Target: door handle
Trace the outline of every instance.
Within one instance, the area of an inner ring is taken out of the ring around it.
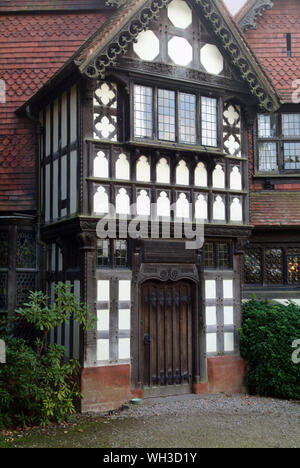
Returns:
[[[144,336],[144,344],[146,345],[150,345],[151,341],[150,336],[146,334]]]

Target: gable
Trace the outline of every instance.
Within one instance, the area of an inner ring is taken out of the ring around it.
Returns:
[[[79,68],[81,72],[92,78],[104,78],[106,69],[111,66],[115,66],[118,58],[128,51],[129,45],[134,42],[142,31],[148,30],[152,21],[169,2],[168,0],[137,0],[130,3],[131,8],[127,8],[127,14],[124,14],[124,7],[120,9],[118,18],[114,28],[108,27],[104,29],[92,43],[82,48],[79,58],[80,63]],[[273,88],[270,85],[263,71],[245,42],[234,22],[228,15],[227,11],[223,5],[215,0],[193,0],[192,2],[199,16],[209,27],[216,40],[220,45],[220,52],[227,54],[232,63],[237,69],[241,78],[246,81],[251,92],[265,110],[274,111],[279,107],[279,102]],[[129,19],[128,10],[131,14]]]
[[[202,21],[193,3],[185,0],[171,0],[169,4],[162,9],[159,14],[150,24],[148,29],[139,33],[134,42],[129,45],[128,52],[122,57],[138,62],[135,67],[142,66],[141,62],[150,62],[158,64],[168,64],[172,68],[184,67],[188,69],[192,69],[215,76],[220,76],[231,77],[237,74],[233,72],[227,56],[220,50],[218,42],[214,34],[209,31],[206,24]]]
[[[65,79],[67,73],[74,73],[75,66],[80,73],[90,78],[105,79],[106,71],[111,67],[115,67],[120,57],[129,52],[130,47],[142,31],[147,31],[163,9],[169,4],[171,0],[128,0],[128,2],[117,9],[113,15],[86,41],[62,68],[50,83],[50,87]],[[210,39],[204,45],[213,45],[218,44],[218,49],[224,60],[225,55],[234,68],[237,75],[245,82],[250,92],[262,108],[270,112],[277,110],[280,105],[276,92],[270,83],[264,71],[257,61],[237,26],[220,0],[188,0],[211,33]],[[34,99],[30,100],[27,104],[31,105],[38,101],[44,93],[50,90],[49,86],[45,89],[41,89]],[[210,52],[210,48],[206,48],[203,53]],[[20,112],[24,111],[25,107],[21,107]],[[173,46],[176,51],[176,40]],[[207,72],[206,76],[213,76]],[[214,47],[214,52],[218,55]]]

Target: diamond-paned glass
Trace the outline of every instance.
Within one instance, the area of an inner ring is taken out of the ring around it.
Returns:
[[[259,114],[258,117],[258,134],[259,138],[271,138],[276,137],[276,119],[275,115],[271,114],[265,115],[267,114]]]
[[[201,97],[201,116],[202,138],[202,145],[216,147],[218,143],[217,140],[217,101],[215,98]]]
[[[288,143],[284,143],[284,168],[287,169],[300,169],[300,142],[292,142]]]
[[[8,277],[7,273],[0,273],[0,310],[6,309],[7,305],[7,293],[8,281]]]
[[[175,96],[175,92],[168,90],[158,89],[158,138],[161,140],[171,141],[175,141],[176,137],[176,113]]]
[[[196,96],[194,95],[183,93],[179,93],[179,137],[180,143],[195,144],[196,142]]]
[[[36,268],[36,236],[34,232],[18,232],[17,245],[17,268],[28,269],[26,268],[32,269]]]
[[[265,280],[266,284],[283,284],[283,253],[282,249],[265,249]]]
[[[135,85],[134,90],[134,133],[135,137],[140,138],[153,138],[153,92],[152,88],[143,86]]]
[[[283,137],[300,137],[300,114],[283,114],[282,117],[282,131]]]
[[[290,248],[287,253],[287,257],[288,277],[288,283],[294,285],[299,285],[300,283],[300,249],[296,249]]]
[[[244,256],[244,280],[245,284],[262,284],[262,265],[261,250],[258,248],[254,248],[248,250]]]
[[[29,293],[30,291],[34,291],[36,287],[36,274],[34,273],[17,273],[17,307],[21,307],[25,304],[28,299]]]
[[[265,142],[267,143],[259,143],[259,171],[266,171],[266,172],[278,170],[277,155],[277,144],[275,143]]]
[[[6,232],[0,232],[0,268],[7,268],[8,266],[8,233]]]

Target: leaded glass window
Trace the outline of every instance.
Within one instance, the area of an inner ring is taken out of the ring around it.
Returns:
[[[8,266],[8,233],[6,232],[0,232],[0,268],[7,268]]]
[[[300,114],[283,114],[282,117],[282,131],[283,137],[300,137]]]
[[[291,249],[288,249],[287,257],[288,275],[288,283],[292,285],[299,285],[300,283],[300,247],[299,249],[295,249],[289,248]]]
[[[283,253],[282,249],[278,249],[272,248],[274,249],[265,249],[265,280],[266,284],[283,284]]]
[[[204,262],[205,268],[213,269],[215,264],[214,253],[214,244],[212,243],[205,243],[204,250]]]
[[[21,273],[17,273],[17,292],[16,305],[17,307],[21,307],[27,302],[29,294],[30,291],[34,291],[36,287],[36,274],[34,273],[23,272]]]
[[[135,137],[140,138],[153,138],[153,92],[152,88],[148,87],[140,86],[136,85],[134,88],[134,133]]]
[[[270,115],[260,114],[258,117],[258,134],[260,138],[276,137],[276,118],[274,114]]]
[[[98,268],[105,267],[109,266],[110,262],[109,242],[109,240],[98,240],[97,243],[97,266]]]
[[[300,114],[262,114],[258,116],[258,127],[257,131],[258,141],[257,147],[258,157],[258,170],[262,172],[277,171],[275,172],[300,170]]]
[[[224,269],[229,269],[230,265],[230,259],[229,244],[227,243],[218,243],[216,244],[217,252],[217,269],[223,270]]]
[[[277,158],[277,144],[275,143],[260,143],[259,146],[259,170],[262,171],[274,171],[278,169]]]
[[[158,92],[158,138],[161,140],[171,141],[175,141],[176,134],[175,133],[176,115],[175,96],[175,92],[167,90],[159,89]]]
[[[114,262],[116,267],[119,268],[123,268],[127,267],[127,241],[125,240],[115,240],[114,251]]]
[[[8,281],[8,274],[6,273],[2,273],[1,271],[0,276],[0,310],[6,309],[7,307],[7,296],[8,289],[7,291]]]
[[[202,135],[202,145],[215,147],[218,143],[217,142],[217,100],[213,98],[203,97],[201,99],[201,113]]]
[[[127,268],[128,264],[127,240],[110,240],[106,239],[104,240],[97,240],[97,268],[111,269],[120,268]]]
[[[167,89],[134,85],[133,90],[134,97],[133,102],[134,137],[138,138],[153,139],[192,145],[204,145],[214,147],[218,147],[218,139],[217,106],[218,102],[217,98],[202,97],[198,95]],[[234,145],[234,155],[240,155],[240,136],[237,135],[234,143],[231,144],[231,150]],[[240,127],[240,118],[237,123]]]
[[[17,243],[17,268],[28,269],[36,269],[36,237],[34,232],[18,232]]]
[[[244,256],[244,280],[245,284],[262,284],[262,262],[261,249],[257,248],[252,248],[247,251]]]
[[[180,143],[195,144],[196,142],[196,96],[194,95],[183,93],[179,93],[179,137]]]
[[[294,142],[290,143],[284,143],[284,168],[287,169],[300,169],[300,143]]]
[[[231,252],[230,243],[226,242],[209,242],[205,243],[204,250],[204,265],[206,269],[221,270],[230,270],[232,267],[232,256]]]

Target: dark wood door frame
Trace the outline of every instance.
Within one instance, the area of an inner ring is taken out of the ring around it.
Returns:
[[[131,380],[133,389],[144,389],[144,384],[143,380],[144,372],[143,364],[144,340],[144,330],[142,320],[142,303],[141,290],[142,284],[148,281],[158,280],[162,282],[171,281],[175,282],[184,280],[192,283],[192,296],[193,300],[192,305],[192,383],[207,382],[207,369],[205,349],[205,331],[203,327],[202,294],[202,281],[200,281],[200,269],[195,265],[178,265],[174,264],[170,265],[160,264],[140,264],[134,279],[133,290],[132,327],[132,353]]]

